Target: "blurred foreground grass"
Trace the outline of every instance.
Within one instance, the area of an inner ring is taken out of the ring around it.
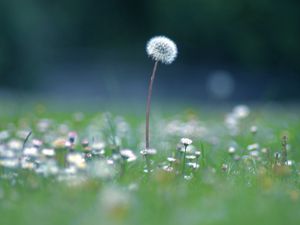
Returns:
[[[59,180],[57,175],[42,176],[31,170],[18,168],[10,169],[1,167],[0,180],[0,225],[59,224],[105,224],[138,224],[195,224],[298,224],[300,220],[299,152],[300,140],[299,132],[300,128],[299,107],[280,107],[264,108],[257,106],[250,109],[250,114],[234,121],[230,121],[231,109],[202,109],[192,108],[183,111],[177,110],[153,110],[151,143],[158,153],[153,159],[154,173],[144,174],[143,169],[145,163],[139,152],[143,146],[143,134],[144,118],[142,114],[115,112],[109,115],[114,127],[112,133],[107,132],[107,114],[90,112],[60,112],[48,110],[43,105],[35,105],[33,110],[13,111],[15,106],[10,106],[0,112],[0,132],[6,131],[9,135],[0,141],[1,145],[6,146],[12,140],[23,141],[21,131],[32,130],[32,135],[27,144],[30,145],[32,139],[42,140],[44,147],[51,148],[56,138],[66,138],[69,131],[76,131],[79,139],[75,151],[83,151],[79,141],[84,139],[101,141],[106,144],[105,151],[109,152],[113,148],[109,140],[111,136],[117,137],[119,148],[131,148],[138,157],[136,161],[128,163],[124,176],[120,176],[120,167],[115,167],[115,174],[108,179],[103,177],[91,176],[85,171],[80,171],[70,179]],[[182,175],[164,170],[167,164],[166,157],[175,154],[177,144],[182,136],[193,139],[193,148],[201,151],[199,169],[186,171],[190,174],[189,179],[184,179]],[[287,151],[287,162],[282,162],[282,136],[288,136]],[[234,149],[234,153],[228,153],[229,148]],[[57,154],[63,149],[56,149]]]

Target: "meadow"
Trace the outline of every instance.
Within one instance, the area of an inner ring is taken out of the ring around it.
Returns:
[[[81,110],[58,111],[41,104],[37,104],[17,110],[19,106],[12,104],[2,104],[0,118],[0,225],[65,224],[128,224],[132,225],[155,224],[184,224],[188,225],[213,224],[299,224],[300,218],[299,162],[300,130],[299,107],[295,106],[269,105],[211,107],[198,105],[169,107],[165,104],[155,106],[151,115],[150,144],[152,151],[145,154],[144,128],[145,124],[144,114],[128,108],[121,110],[115,108],[109,111]],[[187,144],[182,138],[192,141]]]

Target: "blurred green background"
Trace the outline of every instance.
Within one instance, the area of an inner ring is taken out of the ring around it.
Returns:
[[[108,97],[121,96],[136,96],[138,92],[144,94],[152,64],[145,54],[145,44],[151,36],[163,34],[177,42],[179,55],[175,65],[160,68],[160,86],[156,93],[161,96],[169,95],[206,100],[216,99],[237,100],[296,100],[300,99],[299,82],[300,65],[299,61],[300,49],[300,2],[296,0],[281,1],[277,0],[164,0],[142,1],[138,0],[30,0],[0,0],[0,94],[21,92],[50,95],[54,93],[59,95],[66,92],[70,95]],[[210,89],[223,89],[215,83],[225,83],[225,92],[211,94]],[[191,81],[183,85],[183,79]],[[178,88],[182,88],[182,93],[178,93]]]

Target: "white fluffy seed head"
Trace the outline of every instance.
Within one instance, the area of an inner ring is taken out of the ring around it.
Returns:
[[[154,60],[166,64],[171,64],[175,59],[177,55],[177,47],[175,43],[171,40],[168,38],[164,36],[157,36],[150,39],[147,44],[146,49],[147,54]]]

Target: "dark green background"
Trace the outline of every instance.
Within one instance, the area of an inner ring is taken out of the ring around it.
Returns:
[[[195,0],[154,0],[148,1],[134,0],[1,0],[0,8],[0,88],[36,90],[41,80],[48,75],[44,73],[49,68],[58,66],[82,63],[95,64],[107,62],[111,65],[119,66],[121,62],[133,66],[147,66],[147,72],[150,67],[144,49],[146,41],[154,35],[163,34],[172,38],[177,44],[179,48],[179,57],[176,65],[181,68],[186,68],[185,77],[189,77],[189,70],[195,67],[199,68],[222,69],[234,71],[242,71],[235,75],[237,82],[245,82],[241,72],[252,74],[254,86],[262,80],[272,80],[271,92],[277,90],[273,97],[283,99],[296,98],[300,96],[297,92],[298,88],[300,68],[299,58],[300,50],[300,2],[296,0]],[[180,75],[172,73],[172,76],[180,82]]]

